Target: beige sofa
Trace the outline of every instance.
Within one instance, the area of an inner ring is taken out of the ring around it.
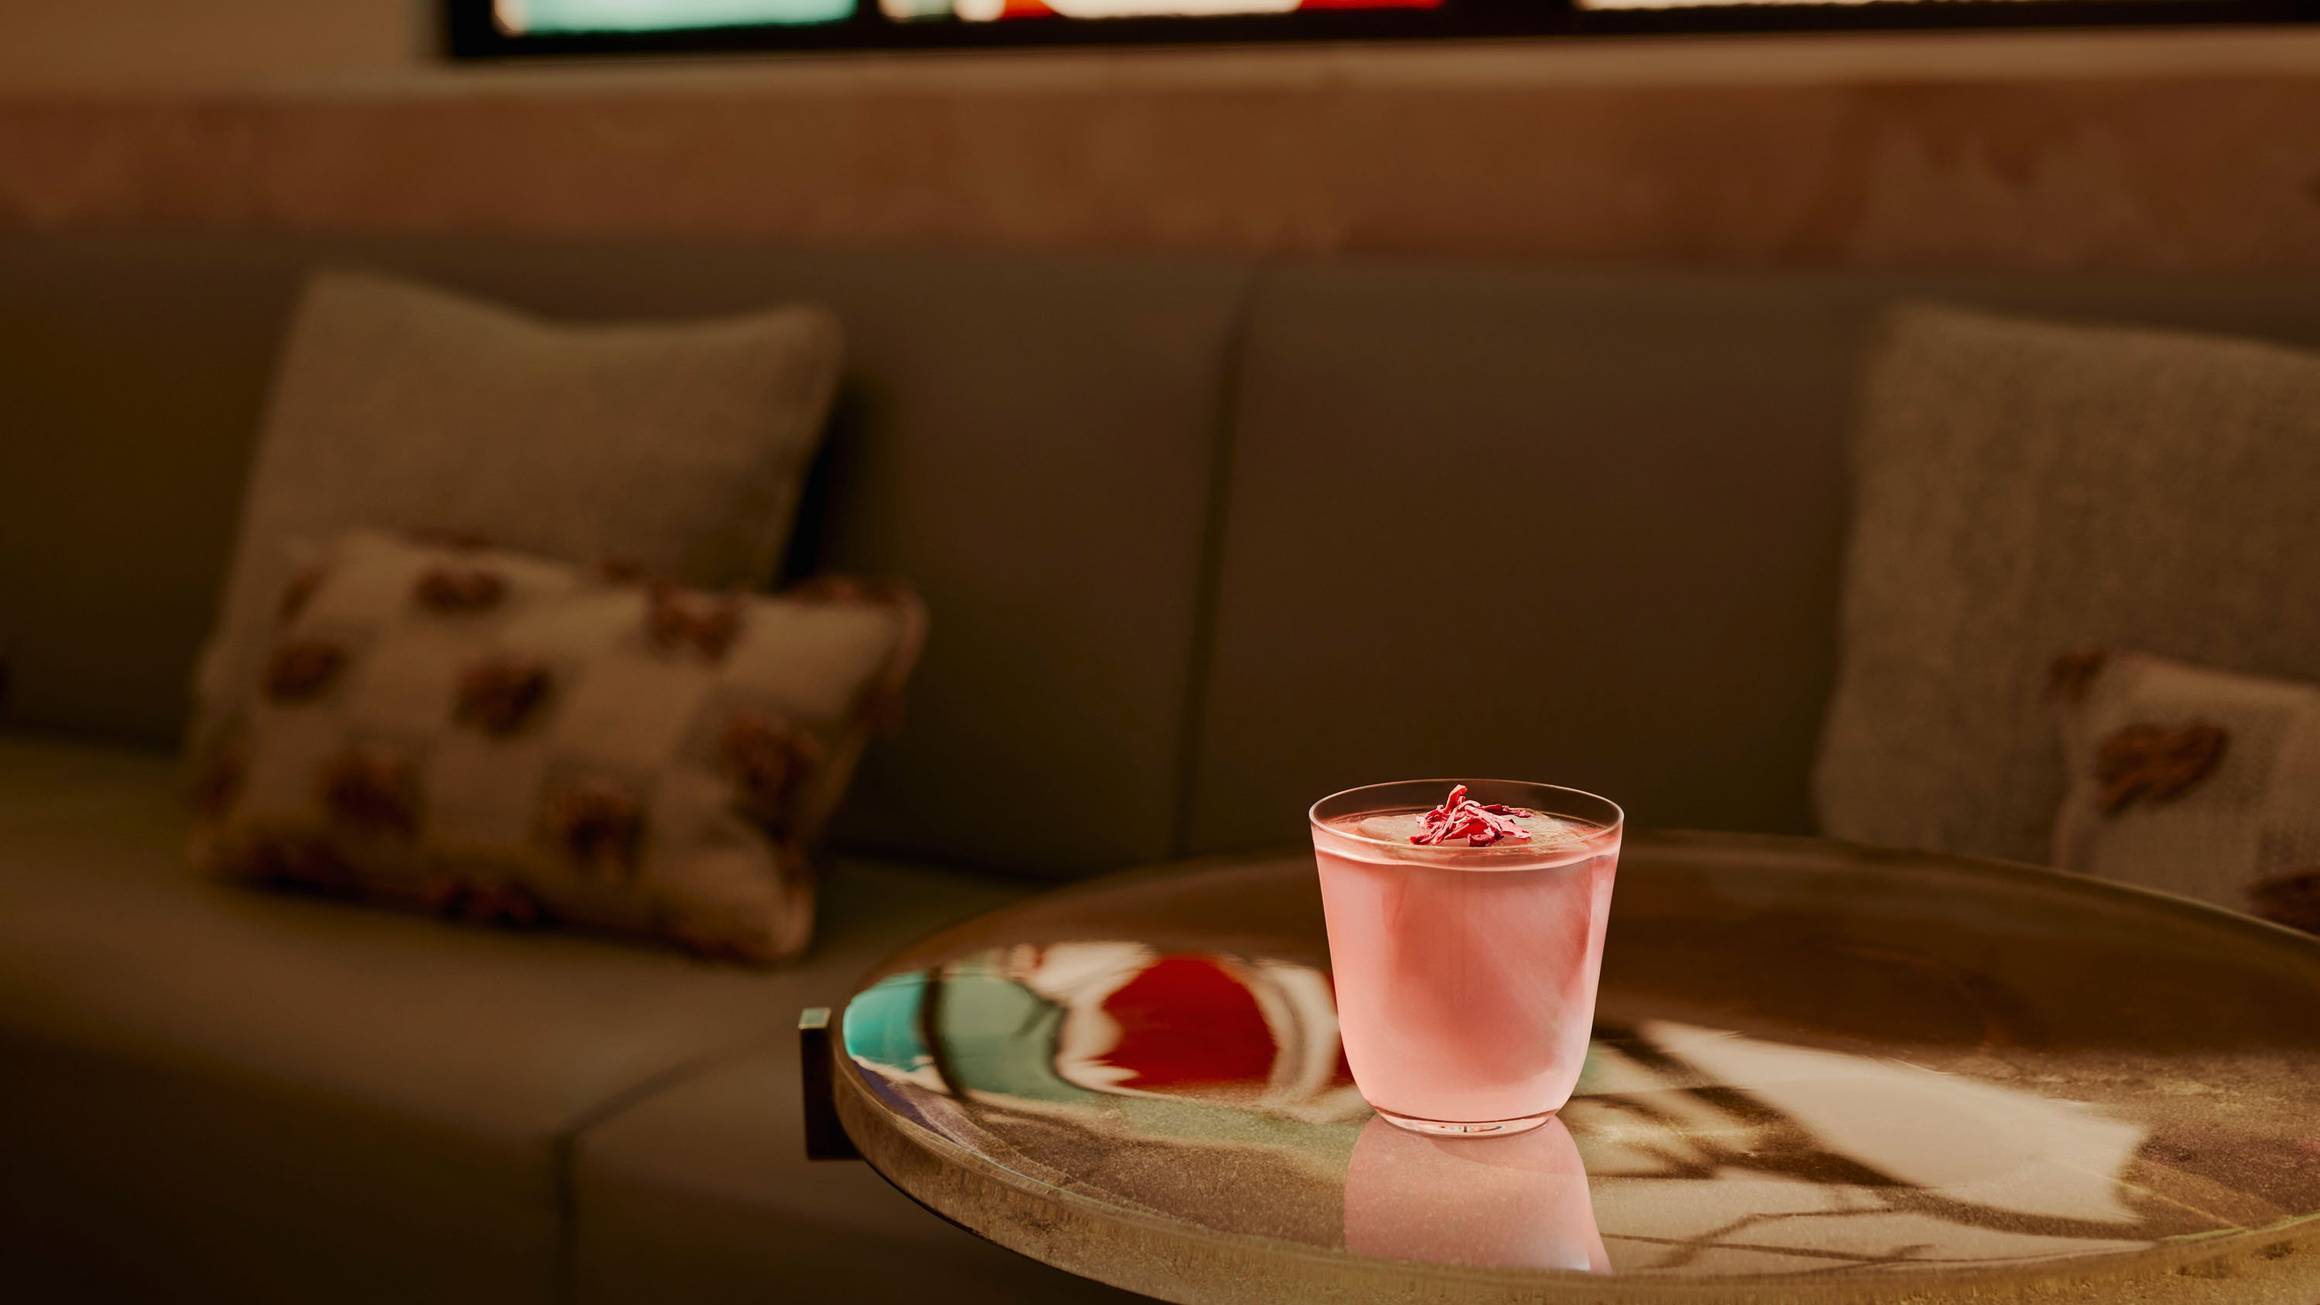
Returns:
[[[1394,774],[1492,772],[1548,776],[1619,794],[1639,824],[1809,830],[1806,775],[1830,674],[1852,368],[1881,304],[1906,295],[2320,341],[2320,299],[2308,278],[1743,275],[1429,264],[1318,265],[438,239],[112,235],[0,239],[0,648],[9,668],[0,778],[0,1232],[11,1298],[277,1301],[1064,1300],[1114,1295],[996,1251],[916,1208],[860,1165],[803,1160],[791,1022],[904,939],[1067,875],[1300,839],[1303,804],[1331,787]],[[581,938],[507,935],[199,883],[182,868],[174,742],[191,658],[213,605],[272,354],[301,270],[322,261],[379,266],[576,317],[689,314],[802,296],[829,303],[848,327],[851,375],[794,564],[907,576],[925,592],[936,624],[905,732],[873,756],[843,822],[815,954],[794,969],[754,973]]]

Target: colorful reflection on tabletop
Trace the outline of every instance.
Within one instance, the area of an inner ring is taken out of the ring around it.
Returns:
[[[1311,966],[1206,953],[1163,953],[1129,942],[1077,942],[1007,949],[887,979],[859,995],[846,1013],[846,1048],[858,1063],[887,1077],[962,1099],[1033,1112],[1059,1105],[1104,1110],[1131,1124],[1165,1131],[1170,1120],[1225,1115],[1287,1125],[1357,1121],[1369,1113],[1353,1086],[1339,1047],[1329,977]]]
[[[2119,1110],[2044,1095],[2036,1081],[2009,1082],[1663,1020],[1599,1025],[1578,1094],[1549,1128],[1511,1138],[1436,1139],[1401,1132],[1376,1119],[1354,1088],[1342,1056],[1327,973],[1284,961],[1095,941],[1003,948],[882,980],[856,997],[844,1019],[845,1050],[895,1109],[1027,1176],[1223,1233],[1265,1236],[1367,1256],[1505,1268],[1657,1274],[1751,1274],[2019,1263],[2112,1252],[2283,1220],[2320,1197],[2320,1135],[2285,1148],[2250,1187],[2251,1139],[2146,1126]],[[2238,1183],[2202,1178],[2200,1149],[2227,1153]]]

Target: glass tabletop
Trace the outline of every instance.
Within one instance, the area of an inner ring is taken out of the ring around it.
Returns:
[[[2291,1229],[2320,1213],[2320,943],[2200,907],[2050,873],[1792,840],[1667,838],[1632,843],[1619,871],[1594,1040],[1577,1095],[1547,1128],[1509,1138],[1422,1138],[1379,1121],[1354,1088],[1339,1047],[1312,863],[1293,857],[1148,873],[1053,894],[951,931],[895,959],[849,1003],[841,1026],[844,1057],[877,1107],[1036,1190],[1121,1219],[1332,1258],[1620,1279],[1813,1277],[2082,1269],[2093,1259]]]

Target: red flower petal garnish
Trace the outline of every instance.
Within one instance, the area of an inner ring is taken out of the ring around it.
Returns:
[[[1503,804],[1481,804],[1468,799],[1468,786],[1462,784],[1454,786],[1442,805],[1427,812],[1421,819],[1421,832],[1410,837],[1413,844],[1436,845],[1463,838],[1476,847],[1490,846],[1502,840],[1527,841],[1532,836],[1515,822],[1515,818],[1535,816],[1536,812]]]

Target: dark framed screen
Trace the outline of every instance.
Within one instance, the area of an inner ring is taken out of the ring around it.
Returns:
[[[451,49],[459,56],[837,48],[885,48],[1529,36],[1875,29],[1997,28],[2310,22],[2320,17],[2320,0],[1782,0],[447,0]]]

